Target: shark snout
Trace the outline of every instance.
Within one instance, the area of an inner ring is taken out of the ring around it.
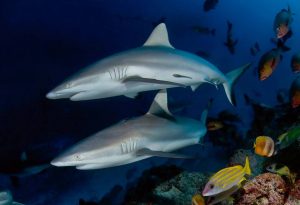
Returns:
[[[68,98],[72,96],[73,95],[75,94],[66,93],[62,93],[51,91],[52,92],[47,93],[46,97],[49,99],[57,99]]]

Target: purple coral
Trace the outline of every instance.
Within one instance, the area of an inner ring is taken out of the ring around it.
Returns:
[[[278,175],[270,173],[265,173],[256,177],[252,180],[246,183],[243,188],[241,192],[241,194],[237,202],[238,205],[283,205],[285,200],[285,193],[287,189],[287,187],[285,181]]]

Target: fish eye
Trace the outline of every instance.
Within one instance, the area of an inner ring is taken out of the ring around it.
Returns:
[[[75,155],[74,157],[76,161],[80,161],[81,159],[80,155]]]
[[[210,184],[210,189],[213,189],[214,187],[214,185],[212,184]]]

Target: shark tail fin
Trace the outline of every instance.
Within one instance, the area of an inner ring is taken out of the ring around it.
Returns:
[[[213,99],[210,99],[209,102],[208,102],[206,107],[203,111],[201,115],[201,121],[200,119],[201,127],[202,125],[205,129],[205,134],[207,130],[206,126],[207,128],[206,124],[208,113],[208,111],[212,105],[213,101]],[[203,145],[203,136],[200,136],[199,140],[198,141],[199,144]]]
[[[210,99],[206,106],[206,107],[203,111],[201,115],[201,124],[206,125],[207,115],[208,115],[208,111],[212,105],[213,101],[213,99]]]
[[[251,63],[249,63],[245,65],[230,72],[226,74],[227,80],[227,82],[223,83],[223,86],[228,99],[229,100],[231,104],[235,105],[236,104],[234,94],[232,90],[234,85],[240,77],[251,65]]]

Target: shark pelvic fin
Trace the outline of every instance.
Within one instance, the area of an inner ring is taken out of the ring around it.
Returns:
[[[141,149],[136,151],[136,155],[139,156],[154,156],[158,157],[173,158],[188,159],[192,157],[190,157],[185,155],[172,153],[160,151],[154,151],[147,148],[143,148]]]
[[[164,89],[158,92],[155,97],[147,114],[158,115],[156,116],[163,117],[169,119],[175,119],[169,110],[168,107],[167,91]]]
[[[165,23],[161,23],[157,26],[156,26],[143,46],[163,46],[171,48],[175,48],[170,44],[169,40],[168,33]]]
[[[135,98],[138,96],[138,93],[128,93],[123,95],[126,96],[126,97],[134,99]]]
[[[192,90],[193,91],[194,91],[204,83],[200,83],[198,84],[192,85],[190,86]]]

